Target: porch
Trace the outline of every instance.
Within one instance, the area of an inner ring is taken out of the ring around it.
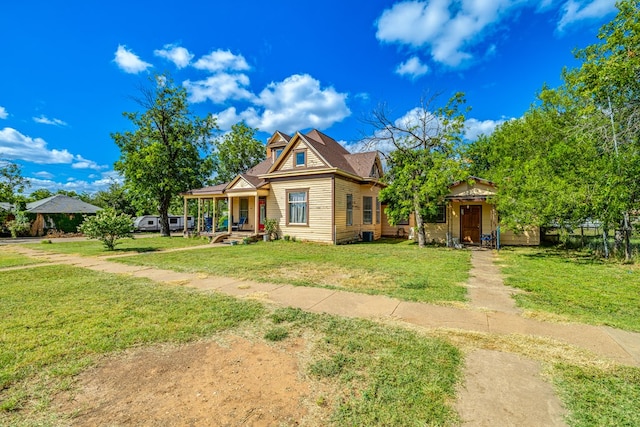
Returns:
[[[196,223],[193,232],[198,235],[208,236],[214,239],[221,239],[221,235],[237,237],[241,240],[246,237],[260,237],[263,233],[266,216],[266,199],[269,191],[265,189],[240,189],[242,190],[226,189],[224,184],[217,186],[204,188],[183,193],[184,201],[183,214],[185,218],[193,208],[189,206],[189,202],[193,201],[197,203]],[[185,226],[184,234],[188,234]]]

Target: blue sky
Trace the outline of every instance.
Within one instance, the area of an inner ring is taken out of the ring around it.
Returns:
[[[215,114],[222,131],[241,120],[259,129],[262,141],[276,129],[288,133],[315,127],[347,145],[355,142],[370,131],[361,119],[381,103],[386,103],[393,119],[400,119],[417,106],[423,93],[442,92],[442,102],[456,91],[465,92],[471,111],[467,117],[467,136],[471,139],[480,132],[488,133],[502,121],[523,115],[544,83],[557,86],[562,68],[578,66],[571,51],[595,43],[598,28],[616,15],[613,0],[497,0],[365,1],[331,0],[308,2],[286,0],[260,1],[111,1],[107,2],[75,1],[55,2],[38,0],[26,2],[8,1],[0,5],[0,38],[2,45],[0,68],[0,158],[17,162],[34,188],[93,193],[119,178],[112,168],[120,153],[109,134],[132,129],[121,112],[141,109],[131,98],[153,73],[170,72],[176,82],[187,88],[194,113],[200,115]]]

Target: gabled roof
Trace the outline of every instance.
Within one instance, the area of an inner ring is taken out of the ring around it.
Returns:
[[[275,131],[273,135],[268,139],[267,143],[267,147],[278,146],[282,146],[289,142],[291,138],[291,136],[279,131]],[[286,142],[282,143],[279,139],[282,139]],[[279,136],[281,138],[276,138]]]
[[[95,213],[102,209],[101,208],[77,199],[61,194],[58,194],[35,202],[27,203],[26,208],[27,212],[36,213],[45,213],[49,214],[60,213]]]
[[[336,169],[365,179],[372,178],[371,173],[373,167],[377,162],[378,156],[376,151],[351,154],[346,148],[332,138],[317,130],[314,129],[305,134],[298,132],[295,136],[290,139],[289,143],[281,157],[273,165],[266,174],[276,172],[279,165],[284,161],[286,154],[292,150],[297,140],[302,140],[309,148],[313,150],[326,165],[327,168]],[[306,169],[297,169],[303,171]]]

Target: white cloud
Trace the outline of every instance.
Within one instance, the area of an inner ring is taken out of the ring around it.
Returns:
[[[378,20],[376,37],[382,42],[408,45],[415,49],[428,48],[434,61],[453,67],[461,66],[466,61],[472,58],[469,48],[481,41],[486,30],[494,23],[500,20],[503,15],[519,0],[464,0],[459,3],[448,0],[434,0],[429,2],[421,1],[405,1],[394,4],[391,8],[384,11]]]
[[[46,141],[41,138],[32,138],[23,134],[12,128],[6,128],[0,130],[0,157],[12,160],[21,160],[38,164],[70,164],[73,169],[84,169],[103,170],[109,167],[104,165],[99,165],[95,162],[84,158],[80,155],[74,155],[67,150],[48,149]],[[40,177],[47,178],[49,173],[44,171],[35,174]]]
[[[8,117],[8,113],[4,106],[0,106],[0,119],[6,119]]]
[[[80,155],[76,155],[73,160],[72,167],[74,169],[88,169],[99,170],[106,169],[109,167],[105,165],[99,165],[95,162],[91,160],[85,159]]]
[[[396,74],[403,76],[407,76],[412,79],[416,79],[421,76],[425,75],[429,70],[428,66],[425,64],[423,64],[417,56],[414,56],[402,63],[395,70]]]
[[[68,179],[64,182],[57,182],[53,180],[53,176],[48,178],[42,176],[43,179],[30,177],[29,180],[31,184],[30,190],[40,189],[40,188],[55,192],[59,190],[74,191],[79,194],[83,193],[87,193],[91,194],[99,191],[108,189],[109,185],[115,182],[122,184],[123,180],[122,178],[116,171],[109,171],[101,174],[100,178],[92,181],[73,179]]]
[[[249,77],[243,74],[237,74],[217,73],[203,80],[193,82],[188,79],[182,83],[189,93],[189,101],[197,103],[209,100],[215,103],[223,103],[229,99],[238,100],[250,100],[255,96],[245,87],[249,85]]]
[[[148,68],[153,65],[142,60],[135,54],[130,50],[125,47],[127,46],[119,45],[116,51],[114,60],[120,69],[121,69],[127,73],[133,74],[137,74],[146,70]]]
[[[34,173],[34,175],[40,178],[46,179],[50,179],[54,177],[55,176],[51,173],[46,171],[41,171]]]
[[[249,70],[249,66],[245,59],[242,55],[235,55],[228,50],[223,50],[219,49],[199,58],[193,66],[198,69],[205,70],[212,72],[217,72],[226,70],[239,71]]]
[[[296,74],[291,76],[280,82],[273,82],[263,89],[254,101],[254,106],[238,114],[234,106],[218,114],[218,124],[222,129],[226,129],[240,120],[244,120],[248,125],[259,129],[265,132],[272,132],[278,129],[289,134],[301,129],[312,128],[324,129],[352,114],[346,103],[347,94],[337,92],[333,87],[321,88],[320,82],[307,74],[300,75]]]
[[[479,136],[483,134],[488,136],[492,134],[496,127],[502,124],[507,121],[507,119],[493,120],[487,120],[481,121],[474,118],[470,118],[465,121],[465,138],[470,141],[476,140]]]
[[[162,49],[154,50],[154,55],[167,59],[174,63],[176,67],[180,69],[186,67],[190,63],[194,56],[194,54],[190,53],[186,48],[172,44],[167,44]]]
[[[61,120],[56,118],[50,119],[46,117],[43,115],[39,116],[41,117],[33,117],[32,119],[37,123],[50,125],[59,126],[67,126],[67,123]]]
[[[606,16],[616,11],[615,0],[607,0],[581,1],[568,0],[562,8],[562,16],[558,24],[558,30],[563,31],[566,26],[585,20],[601,18]]]
[[[12,128],[7,128],[0,130],[0,149],[1,157],[14,160],[23,160],[40,164],[49,164],[72,163],[74,156],[65,149],[64,150],[48,149],[46,141],[41,138],[32,138],[23,134]]]

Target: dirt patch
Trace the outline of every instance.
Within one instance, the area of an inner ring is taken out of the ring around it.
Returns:
[[[299,425],[313,408],[310,383],[304,379],[300,373],[296,354],[302,352],[304,344],[302,340],[291,340],[286,349],[277,349],[263,343],[253,343],[245,339],[235,337],[222,345],[212,341],[194,343],[177,347],[163,346],[143,349],[117,357],[107,359],[94,368],[81,374],[74,390],[56,399],[59,411],[65,414],[74,414],[72,425],[82,426],[97,425],[178,426],[207,425],[230,426],[282,426]]]

